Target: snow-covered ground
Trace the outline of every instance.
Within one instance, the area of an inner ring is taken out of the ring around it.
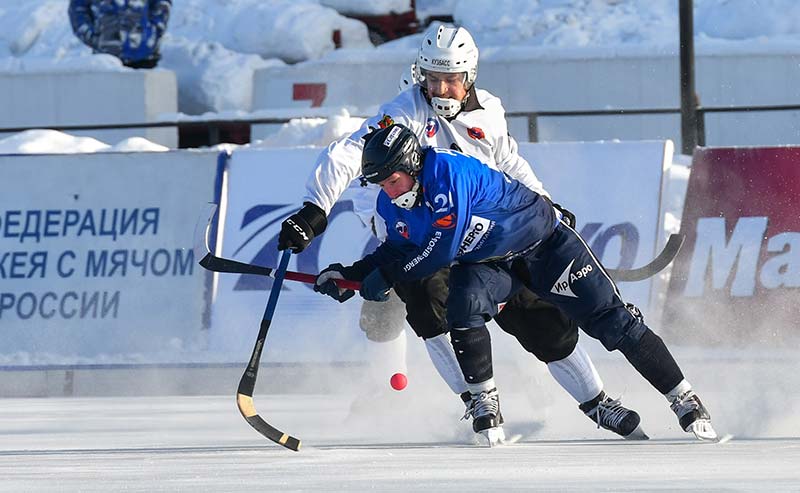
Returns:
[[[334,48],[330,32],[341,30],[343,49],[371,48],[365,24],[336,13],[372,13],[402,10],[403,0],[303,0],[176,0],[163,43],[163,59],[159,66],[177,72],[182,112],[193,114],[209,111],[251,111],[252,71],[263,67],[326,57]],[[554,57],[560,52],[611,47],[636,47],[650,51],[678,53],[678,2],[663,0],[496,0],[457,0],[439,3],[427,0],[416,2],[421,15],[451,13],[456,22],[470,28],[485,57],[509,47],[543,47]],[[67,15],[68,0],[0,0],[0,73],[41,70],[125,70],[114,57],[94,54],[72,34]],[[743,45],[766,52],[800,46],[800,4],[794,0],[694,0],[697,52],[720,52]],[[419,34],[385,44],[376,49],[403,49],[418,46]]]

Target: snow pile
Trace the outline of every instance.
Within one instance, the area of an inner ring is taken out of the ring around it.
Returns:
[[[78,137],[52,130],[28,130],[0,140],[0,154],[67,154],[78,153],[113,152],[169,151],[168,148],[154,143],[140,137],[132,137],[124,140],[113,146],[109,145],[91,137]]]
[[[347,18],[311,0],[181,0],[174,3],[166,34],[162,42],[162,60],[158,66],[177,73],[179,88],[179,107],[183,113],[198,114],[208,111],[243,110],[248,112],[251,108],[253,72],[260,68],[320,57],[335,49],[332,32],[339,30],[343,48],[360,48],[371,47],[366,26],[359,21]],[[95,55],[73,35],[67,14],[68,0],[28,0],[24,2],[0,6],[0,72],[111,70],[126,70],[116,58],[105,55]]]
[[[390,13],[394,13],[398,14],[407,12],[411,10],[411,0],[319,0],[319,3],[331,8],[344,15],[363,16],[384,15]]]
[[[181,0],[174,3],[163,45],[185,40],[194,45],[217,43],[233,54],[256,54],[265,59],[278,58],[288,62],[317,58],[334,49],[332,32],[339,29],[343,48],[370,46],[366,26],[359,21],[344,17],[332,9],[311,0]],[[69,0],[29,0],[20,3],[4,0],[0,6],[0,59],[7,63],[9,57],[58,61],[91,57],[91,50],[78,41],[72,33],[67,12]]]
[[[342,136],[350,134],[358,129],[364,121],[365,118],[351,117],[345,109],[338,114],[327,118],[311,118],[293,119],[289,122],[282,125],[278,131],[261,140],[253,142],[252,147],[284,147],[315,146],[324,147]]]
[[[178,82],[178,106],[181,112],[189,114],[200,114],[210,111],[217,112],[235,110],[249,111],[252,107],[253,81],[255,71],[268,66],[283,65],[282,61],[273,58],[266,60],[257,55],[237,53],[214,41],[195,41],[181,37],[169,36],[169,42],[164,44],[162,50],[162,60],[159,66],[174,71]]]
[[[361,22],[343,17],[333,10],[310,1],[282,0],[263,1],[259,0],[181,0],[173,9],[167,33],[162,44],[163,59],[159,66],[176,72],[179,84],[179,107],[183,113],[197,114],[207,111],[250,110],[252,106],[252,84],[254,71],[261,68],[318,58],[335,49],[332,32],[339,30],[343,47],[362,48],[371,47],[366,26]]]
[[[278,58],[290,63],[317,58],[334,49],[333,32],[339,30],[343,48],[371,46],[366,27],[363,23],[342,16],[334,10],[308,0],[195,0],[179,0],[173,8],[168,28],[168,36],[196,43],[203,39],[217,42],[227,49],[237,53],[258,55],[265,59]],[[173,40],[165,39],[164,44],[168,44]]]
[[[334,48],[332,32],[340,30],[343,49],[372,49],[365,24],[339,14],[366,15],[406,11],[409,0],[177,0],[174,5],[162,47],[163,58],[159,66],[177,72],[179,87],[179,107],[183,113],[200,114],[206,111],[251,110],[252,75],[259,68],[330,56]],[[419,16],[452,14],[456,22],[469,28],[485,55],[509,47],[540,47],[557,56],[558,52],[601,47],[635,47],[658,51],[678,51],[678,6],[676,2],[643,0],[452,0],[445,2],[417,1]],[[0,1],[0,72],[56,70],[126,70],[114,57],[93,54],[72,34],[67,14],[68,0]],[[723,50],[728,46],[771,47],[800,47],[800,3],[795,0],[695,0],[695,27],[698,51]],[[387,48],[416,48],[419,34],[393,42]]]
[[[111,145],[90,137],[81,137],[53,130],[29,130],[0,139],[0,154],[62,154],[108,152],[162,152],[170,149],[140,137],[132,137]],[[326,146],[333,141],[358,129],[365,119],[358,117],[351,117],[347,111],[343,109],[338,113],[326,118],[298,118],[280,126],[279,130],[262,140],[254,141],[250,146],[259,148],[276,147]],[[224,143],[217,148],[233,150],[240,146]]]
[[[586,47],[611,47],[637,45],[656,48],[671,47],[677,48],[679,36],[679,12],[677,2],[644,0],[543,0],[535,2],[520,0],[498,0],[491,2],[476,0],[461,0],[455,5],[453,15],[456,22],[465,26],[473,32],[479,46],[533,46],[575,48]],[[728,41],[745,41],[762,43],[769,40],[800,43],[800,3],[793,0],[695,0],[694,21],[697,46]]]

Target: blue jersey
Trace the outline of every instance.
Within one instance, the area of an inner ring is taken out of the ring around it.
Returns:
[[[408,210],[395,206],[383,191],[377,198],[377,211],[385,221],[388,233],[387,240],[365,259],[375,267],[380,267],[385,276],[393,282],[424,278],[455,261],[462,263],[474,263],[510,257],[531,247],[552,233],[557,223],[556,214],[549,202],[517,181],[471,157],[449,149],[431,148],[425,150],[424,164],[419,179],[423,196],[423,204]]]

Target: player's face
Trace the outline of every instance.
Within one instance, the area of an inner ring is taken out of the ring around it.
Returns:
[[[388,196],[392,199],[396,198],[412,189],[414,184],[414,178],[402,171],[394,172],[394,173],[384,180],[378,183],[379,185]]]
[[[459,101],[463,101],[467,93],[465,86],[466,73],[425,72],[425,78],[424,82],[428,93],[430,97],[436,97],[454,99]]]

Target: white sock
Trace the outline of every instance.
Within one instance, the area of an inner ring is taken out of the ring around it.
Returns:
[[[692,389],[691,384],[684,378],[678,385],[668,392],[669,393],[664,394],[668,402],[672,403],[677,397]]]
[[[468,389],[471,394],[478,394],[482,392],[488,391],[496,387],[495,382],[493,378],[489,378],[489,379],[483,382],[477,383],[472,383],[466,384]]]
[[[580,344],[576,344],[572,353],[564,359],[548,363],[547,366],[554,379],[580,404],[595,398],[603,390],[603,383],[591,360]]]
[[[387,382],[392,375],[396,373],[401,373],[406,374],[407,370],[406,357],[407,343],[405,330],[396,338],[386,342],[379,342],[369,341],[366,346],[368,363],[370,372],[378,382],[383,383]]]
[[[455,394],[460,394],[467,391],[467,385],[457,360],[448,334],[442,334],[438,336],[424,340],[427,351],[432,362],[441,377]]]

